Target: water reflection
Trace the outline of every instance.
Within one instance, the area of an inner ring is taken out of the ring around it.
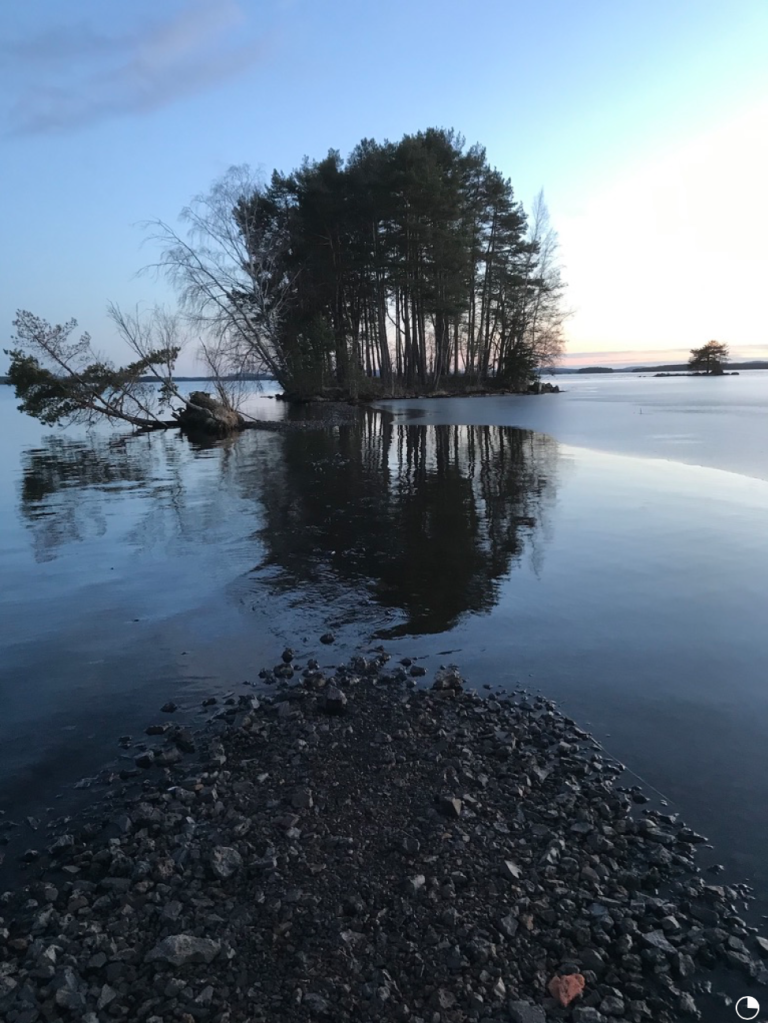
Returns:
[[[383,636],[439,632],[451,628],[464,614],[488,612],[497,602],[501,582],[524,553],[538,570],[548,511],[556,492],[557,445],[554,439],[528,431],[504,427],[395,425],[390,417],[367,409],[356,424],[331,430],[307,429],[279,435],[254,432],[212,449],[196,446],[175,435],[118,438],[95,434],[76,440],[54,436],[22,454],[21,508],[39,562],[53,559],[65,546],[93,539],[111,559],[119,548],[163,551],[156,572],[168,572],[168,560],[181,550],[192,554],[201,571],[219,568],[225,548],[231,552],[232,541],[257,570],[250,577],[249,589],[295,595],[303,604],[343,599]]]
[[[54,560],[67,546],[101,538],[105,546],[126,544],[143,550],[179,539],[197,542],[217,516],[212,506],[221,506],[236,488],[232,475],[231,442],[193,445],[175,433],[115,436],[92,432],[80,438],[48,436],[40,446],[21,451],[20,508],[22,518],[31,533],[35,559],[39,562]],[[206,459],[216,460],[207,479],[191,463]],[[122,526],[119,536],[109,530],[110,524]]]
[[[333,431],[311,431],[284,435],[282,459],[260,469],[259,489],[266,520],[260,537],[265,549],[264,564],[278,570],[271,578],[271,584],[286,590],[334,578],[373,600],[379,606],[397,611],[402,621],[377,633],[380,637],[441,632],[453,627],[464,614],[488,612],[498,600],[500,582],[527,549],[535,567],[540,565],[542,528],[556,491],[557,443],[551,437],[506,427],[394,425],[390,418],[368,412],[358,424]]]

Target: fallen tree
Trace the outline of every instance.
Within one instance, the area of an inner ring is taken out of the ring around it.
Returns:
[[[245,419],[229,404],[225,388],[218,388],[219,398],[197,390],[185,399],[179,392],[173,378],[175,364],[182,347],[176,318],[157,308],[146,318],[124,315],[117,306],[110,306],[109,312],[121,335],[138,358],[126,365],[117,367],[94,351],[89,333],[83,333],[77,341],[69,340],[78,323],[73,319],[55,326],[28,311],[20,310],[15,318],[15,347],[4,352],[11,358],[8,379],[20,401],[19,410],[50,426],[77,423],[92,424],[102,419],[127,423],[140,430],[178,429],[221,436],[244,429]]]

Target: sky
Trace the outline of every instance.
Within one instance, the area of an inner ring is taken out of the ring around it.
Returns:
[[[0,341],[10,342],[15,309],[27,309],[56,324],[74,317],[105,355],[122,357],[106,307],[111,300],[128,310],[175,302],[167,284],[136,272],[157,258],[144,223],[157,218],[177,226],[180,209],[234,164],[286,171],[333,148],[347,154],[362,137],[393,140],[430,126],[453,128],[486,147],[489,160],[512,180],[516,195],[527,206],[542,187],[560,240],[563,275],[569,286],[566,363],[617,365],[677,359],[713,338],[727,342],[736,358],[768,357],[768,319],[763,310],[768,270],[768,6],[764,0],[649,0],[642,4],[597,0],[441,0],[170,0],[107,5],[100,0],[7,0],[0,8],[0,175],[2,203],[0,259]]]

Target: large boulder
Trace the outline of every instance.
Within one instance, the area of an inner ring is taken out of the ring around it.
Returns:
[[[181,429],[188,433],[203,433],[218,436],[224,436],[243,429],[245,420],[234,410],[230,408],[207,392],[191,392],[184,409],[177,415]]]

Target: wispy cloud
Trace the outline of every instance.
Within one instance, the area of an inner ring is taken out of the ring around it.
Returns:
[[[102,33],[87,25],[54,27],[27,37],[0,43],[0,60],[5,69],[5,92],[12,97],[8,114],[8,132],[15,136],[69,131],[113,117],[150,112],[234,78],[255,65],[263,55],[264,43],[250,27],[237,0],[199,0],[188,4],[172,17],[146,22],[119,34]]]

